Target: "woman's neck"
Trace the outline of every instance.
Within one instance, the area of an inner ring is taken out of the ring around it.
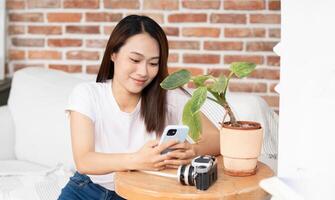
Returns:
[[[125,112],[130,113],[135,109],[140,99],[140,94],[134,94],[127,91],[118,81],[113,79],[112,82],[112,91],[114,98],[116,101],[121,111]]]

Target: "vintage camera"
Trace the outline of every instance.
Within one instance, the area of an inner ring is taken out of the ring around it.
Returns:
[[[177,177],[179,182],[184,185],[190,185],[194,186],[195,185],[197,189],[202,190],[207,190],[217,179],[217,163],[215,157],[206,155],[204,156],[199,156],[193,159],[191,164],[187,165],[183,165],[179,166],[178,171]]]

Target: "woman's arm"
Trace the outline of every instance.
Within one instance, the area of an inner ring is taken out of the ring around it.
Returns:
[[[95,152],[94,131],[94,126],[92,120],[79,112],[71,111],[70,116],[71,136],[73,156],[78,172],[85,174],[105,174],[117,171],[121,171],[138,169],[157,170],[164,168],[164,160],[167,159],[167,155],[160,155],[160,152],[177,143],[177,141],[171,141],[163,145],[157,146],[159,142],[155,140],[147,142],[137,153],[121,153],[117,154],[101,153]]]
[[[197,143],[192,145],[195,150],[197,156],[198,155],[212,155],[216,156],[220,154],[220,135],[219,131],[207,117],[202,113],[201,112],[202,129],[202,133],[200,141]]]

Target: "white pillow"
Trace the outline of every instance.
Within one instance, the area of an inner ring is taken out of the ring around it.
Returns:
[[[15,159],[14,150],[14,125],[11,114],[9,110],[8,106],[0,106],[0,155],[0,161],[2,160]]]
[[[72,156],[69,122],[64,111],[68,101],[68,97],[75,85],[85,80],[64,72],[55,70],[39,68],[26,68],[16,72],[13,77],[12,85],[8,102],[8,105],[14,120],[15,128],[15,153],[18,160],[26,160],[48,166],[53,166],[59,163],[63,163],[67,167],[74,167]]]

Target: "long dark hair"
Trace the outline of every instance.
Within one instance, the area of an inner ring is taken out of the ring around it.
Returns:
[[[155,131],[157,135],[160,135],[165,127],[167,111],[166,98],[166,90],[162,89],[159,84],[168,74],[167,66],[168,52],[168,42],[165,34],[161,27],[153,20],[146,16],[130,15],[121,20],[114,29],[107,44],[100,68],[97,77],[96,82],[104,82],[109,79],[112,79],[114,74],[114,63],[111,59],[111,55],[118,52],[120,48],[124,45],[127,39],[137,34],[143,33],[147,33],[156,40],[159,45],[160,52],[159,53],[159,69],[157,74],[150,84],[143,89],[141,93],[141,116],[144,120],[148,132]]]

